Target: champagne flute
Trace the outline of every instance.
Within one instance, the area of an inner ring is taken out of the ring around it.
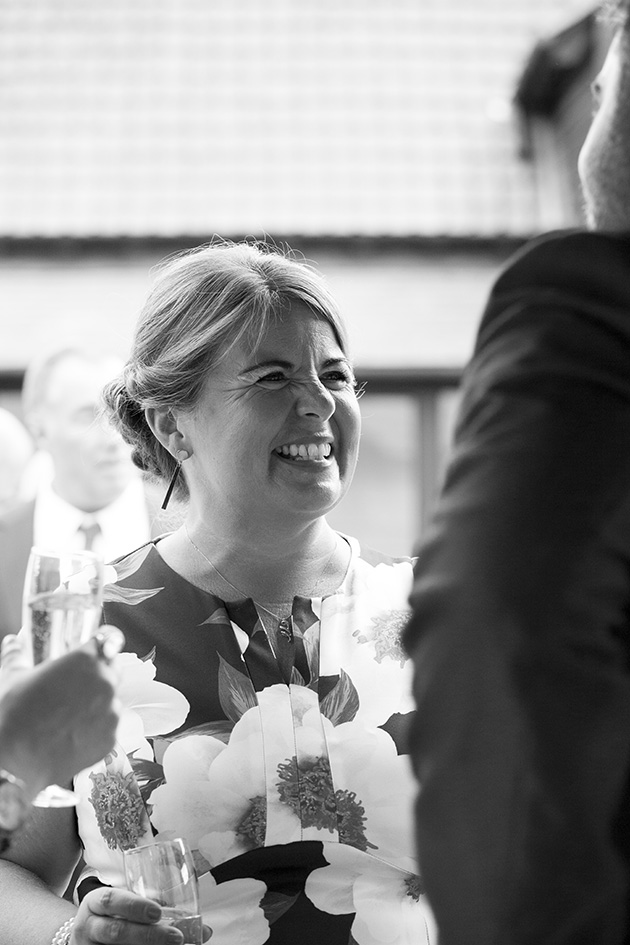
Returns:
[[[30,553],[24,587],[22,632],[34,665],[62,656],[79,647],[89,640],[98,626],[101,612],[103,584],[103,564],[98,556],[88,551],[76,551],[57,552],[33,547]],[[74,792],[56,785],[50,785],[37,795],[32,803],[41,807],[63,807],[76,805],[78,799]]]
[[[131,891],[156,902],[161,906],[162,914],[159,925],[178,928],[184,934],[184,945],[203,945],[204,928],[200,912],[196,872],[192,855],[185,840],[177,838],[169,840],[158,841],[124,851],[124,865],[127,888]]]

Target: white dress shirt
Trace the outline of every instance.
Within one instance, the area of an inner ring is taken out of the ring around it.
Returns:
[[[82,525],[97,523],[100,527],[100,532],[95,539],[92,550],[101,556],[106,563],[142,544],[151,537],[150,522],[142,480],[139,476],[133,478],[125,490],[114,502],[95,513],[85,513],[68,503],[54,492],[50,483],[44,479],[39,485],[35,500],[34,523],[34,545],[53,550],[82,550],[85,546],[85,535],[80,529]]]

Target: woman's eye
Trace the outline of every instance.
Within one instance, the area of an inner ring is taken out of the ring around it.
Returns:
[[[280,386],[288,381],[284,372],[280,371],[274,371],[257,379],[257,384],[262,386],[275,387]]]
[[[354,385],[354,377],[349,372],[343,371],[332,371],[327,373],[322,377],[322,381],[328,388],[338,390]]]
[[[341,390],[354,385],[354,378],[351,372],[343,370],[332,370],[324,373],[320,376],[320,382],[329,389],[334,390]],[[269,389],[276,389],[292,383],[301,384],[305,379],[298,377],[291,377],[283,371],[273,371],[259,377],[256,381],[257,386]]]

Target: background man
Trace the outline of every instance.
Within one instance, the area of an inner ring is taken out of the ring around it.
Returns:
[[[25,420],[38,448],[37,478],[35,499],[21,503],[0,520],[0,635],[17,632],[21,624],[21,595],[28,554],[33,544],[53,548],[91,548],[108,561],[138,545],[165,528],[157,513],[157,499],[144,483],[131,461],[130,450],[116,430],[100,416],[100,396],[103,386],[122,368],[117,359],[74,349],[63,349],[30,366],[23,387],[23,409]]]
[[[24,472],[34,452],[34,445],[31,437],[23,425],[14,414],[0,407],[0,515],[4,514],[19,500],[21,483]]]
[[[597,112],[580,157],[579,168],[592,232],[556,234],[538,240],[517,255],[498,278],[482,320],[473,358],[467,369],[450,467],[430,535],[420,551],[405,643],[416,663],[415,692],[418,710],[411,736],[412,755],[421,786],[417,806],[418,846],[427,889],[440,929],[440,945],[615,945],[630,942],[630,56],[630,0],[612,4],[619,28],[595,88]]]

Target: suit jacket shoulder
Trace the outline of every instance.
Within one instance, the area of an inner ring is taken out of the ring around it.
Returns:
[[[578,231],[552,234],[534,240],[514,255],[495,282],[482,317],[473,355],[464,374],[463,393],[466,408],[478,404],[490,388],[523,379],[534,390],[543,391],[550,382],[569,399],[575,396],[575,375],[579,374],[584,391],[588,385],[607,391],[611,397],[630,399],[630,379],[627,368],[630,358],[630,237]]]
[[[611,321],[630,336],[630,235],[613,235],[582,231],[565,231],[545,235],[533,240],[511,257],[498,277],[491,291],[482,320],[478,344],[483,340],[485,325],[503,311],[514,300],[530,301],[537,306],[546,299],[559,298],[577,313],[596,313],[601,325]]]

